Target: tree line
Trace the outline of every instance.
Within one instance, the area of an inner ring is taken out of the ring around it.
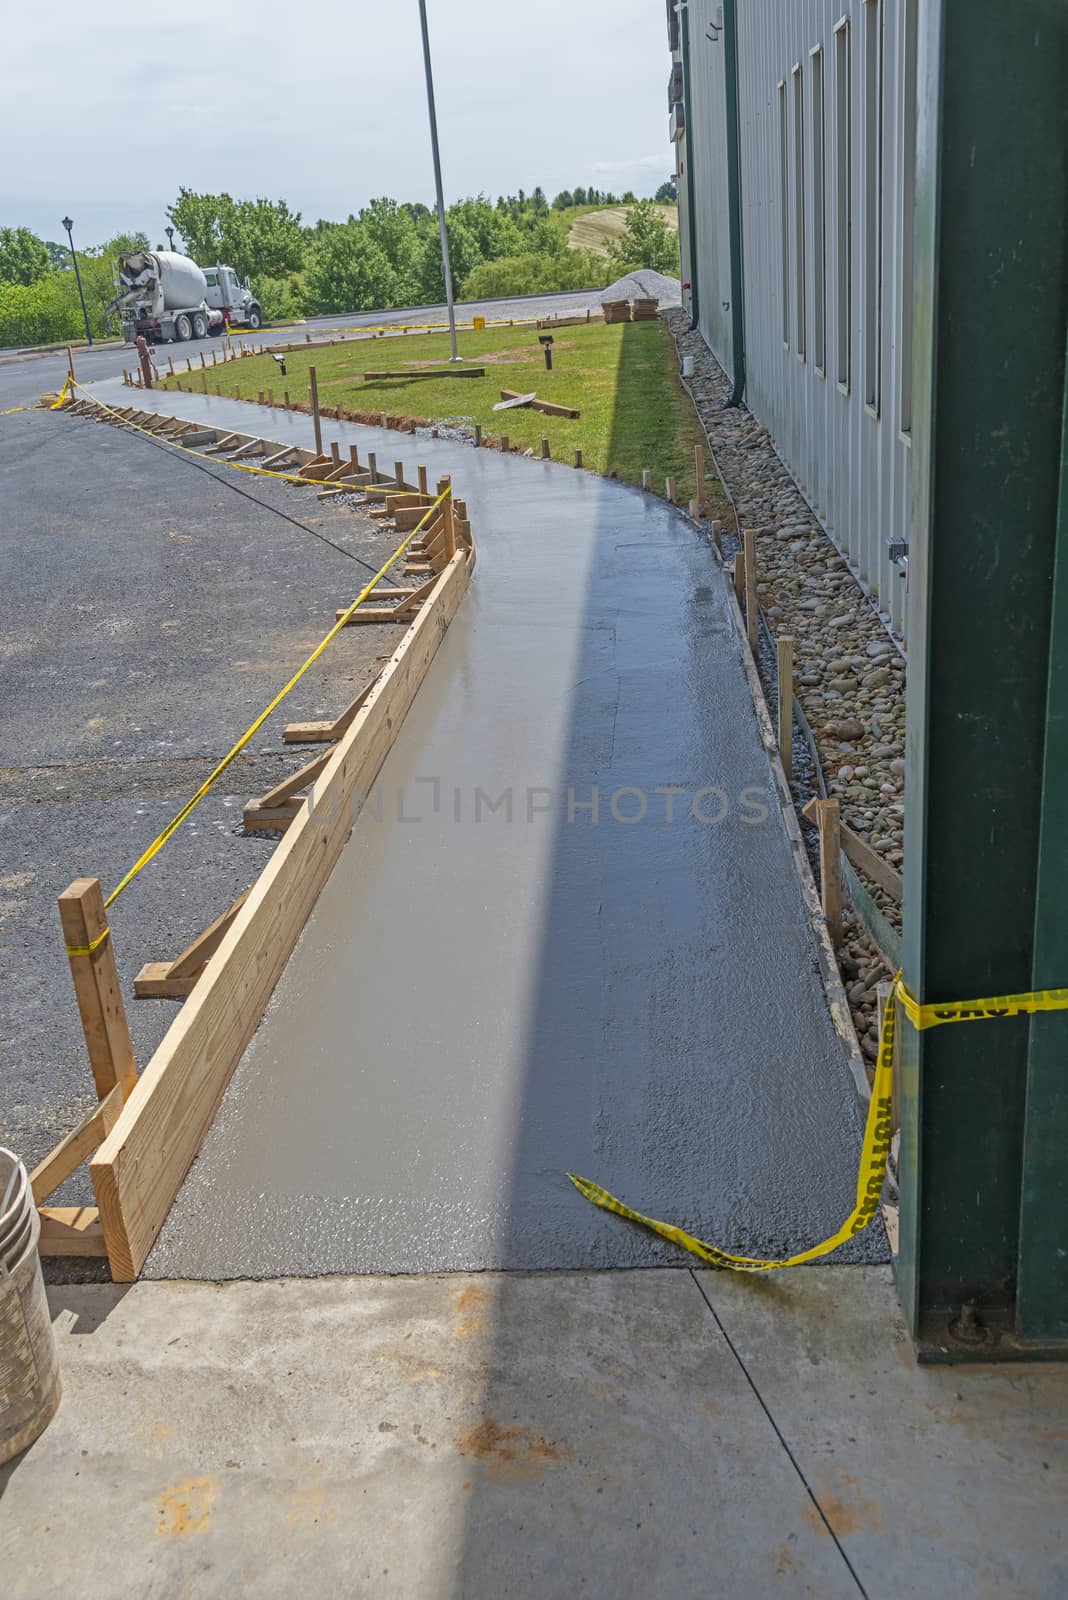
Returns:
[[[268,320],[442,302],[445,291],[438,220],[425,204],[377,197],[341,223],[321,220],[310,226],[282,200],[236,199],[227,194],[200,194],[183,187],[167,213],[180,249],[204,265],[222,260],[250,279]],[[605,286],[623,271],[642,266],[678,273],[677,239],[653,201],[580,187],[559,193],[550,205],[541,187],[490,201],[484,194],[460,200],[447,208],[446,223],[454,288],[458,298],[475,299]],[[0,346],[77,339],[84,329],[68,248],[39,238],[25,228],[0,228]],[[90,323],[96,337],[114,331],[115,257],[123,249],[150,248],[146,234],[124,234],[78,254]],[[608,256],[567,246],[575,207],[627,206],[626,229]],[[670,184],[662,185],[657,198],[666,198]]]

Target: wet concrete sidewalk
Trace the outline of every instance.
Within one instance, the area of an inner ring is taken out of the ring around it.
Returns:
[[[886,1268],[803,1268],[762,1281],[703,1271],[337,1279],[224,1285],[140,1283],[131,1289],[67,1285],[50,1290],[65,1392],[56,1420],[19,1462],[0,1470],[0,1562],[5,1600],[114,1600],[115,1596],[332,1600],[706,1600],[942,1598],[946,1600],[1053,1600],[1068,1591],[1063,1515],[1067,1486],[1068,1375],[1061,1367],[916,1369]]]
[[[328,423],[325,436],[451,474],[471,516],[479,563],[469,592],[227,1094],[145,1271],[151,1276],[211,1278],[297,1274],[638,1265],[680,1259],[670,1248],[587,1205],[567,1183],[568,1169],[596,1179],[631,1203],[735,1250],[782,1255],[830,1234],[850,1209],[862,1121],[846,1056],[827,1011],[815,953],[719,572],[693,525],[660,500],[593,475],[456,444]],[[172,413],[309,444],[311,419],[215,398],[166,393],[137,399]],[[873,1231],[851,1247],[859,1257],[879,1256],[883,1240]]]

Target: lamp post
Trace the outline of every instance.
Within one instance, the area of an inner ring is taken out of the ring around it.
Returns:
[[[167,226],[164,230],[168,238],[170,250],[173,252],[174,248],[173,242],[174,230],[173,226]]]
[[[76,253],[74,249],[72,235],[73,222],[71,218],[67,217],[62,220],[61,226],[67,231],[76,279],[85,325],[87,343],[91,346],[93,342],[87,310],[78,265]]]
[[[436,189],[436,200],[439,224],[443,269],[450,329],[451,361],[458,361],[454,303],[444,204],[431,62],[425,0],[419,0],[419,6],[425,70],[428,110]]]

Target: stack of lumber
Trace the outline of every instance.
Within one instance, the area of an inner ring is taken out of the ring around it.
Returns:
[[[628,321],[630,317],[630,302],[625,300],[607,301],[603,303],[602,308],[605,324]]]
[[[654,298],[635,298],[631,304],[631,320],[655,320],[658,315],[658,301]]]

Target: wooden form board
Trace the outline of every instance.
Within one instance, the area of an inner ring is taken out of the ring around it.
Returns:
[[[474,552],[459,548],[437,580],[431,597],[416,618],[339,743],[313,790],[314,809],[304,803],[196,986],[141,1075],[114,1128],[91,1161],[90,1170],[114,1280],[133,1282],[154,1242],[231,1077],[307,919],[352,829],[352,795],[368,792],[466,590]]]
[[[478,378],[485,376],[485,367],[466,367],[459,366],[441,369],[425,368],[411,368],[371,372],[364,372],[363,377],[364,381],[395,379]]]

